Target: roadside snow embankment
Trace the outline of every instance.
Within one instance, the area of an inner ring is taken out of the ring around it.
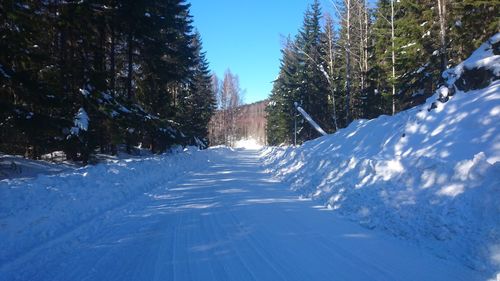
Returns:
[[[417,243],[444,258],[457,259],[469,267],[491,273],[500,271],[500,102],[499,57],[492,49],[492,45],[498,47],[500,33],[479,48],[470,59],[448,72],[455,75],[447,87],[453,87],[454,96],[442,97],[449,92],[443,87],[423,105],[400,113],[392,117],[382,116],[373,120],[359,120],[334,134],[307,142],[300,147],[270,148],[263,150],[269,170],[282,180],[289,182],[300,195],[316,199],[330,209],[352,219],[369,228],[378,228]],[[482,88],[463,92],[453,84],[459,80],[462,86],[468,83],[460,76],[467,71],[474,71],[473,67],[488,69],[495,77],[490,84]]]
[[[76,228],[82,224],[95,218],[109,210],[124,204],[156,188],[165,187],[169,181],[173,181],[183,176],[186,172],[206,168],[210,161],[222,149],[216,150],[199,151],[189,150],[183,152],[139,159],[118,160],[113,163],[101,164],[55,175],[41,175],[32,179],[16,179],[0,181],[0,240],[2,244],[0,248],[0,265],[16,259],[29,251]]]

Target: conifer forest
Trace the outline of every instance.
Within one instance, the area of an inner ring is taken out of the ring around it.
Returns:
[[[188,3],[183,0],[157,0],[151,1],[133,0],[87,1],[33,1],[1,0],[0,5],[0,151],[12,154],[21,154],[37,159],[43,154],[53,151],[64,151],[68,159],[87,162],[94,152],[115,154],[121,146],[129,152],[136,146],[146,147],[155,152],[161,152],[175,144],[207,146],[207,125],[215,108],[211,73],[203,50],[201,36],[193,27]]]
[[[57,281],[80,280],[113,281],[163,280],[174,281],[500,281],[500,0],[17,0],[0,0],[0,281]]]
[[[205,147],[211,144],[229,144],[230,134],[235,134],[238,120],[245,120],[240,106],[244,103],[237,76],[228,70],[222,82],[212,73],[202,45],[202,35],[194,28],[188,0],[29,1],[5,0],[0,2],[0,151],[36,159],[51,151],[63,151],[68,159],[87,162],[95,152],[115,155],[120,149],[132,153],[135,147],[147,148],[158,154],[175,145],[193,145]],[[295,35],[283,38],[281,65],[267,104],[266,143],[272,145],[293,143],[296,122],[298,144],[320,135],[300,117],[294,107],[295,101],[330,134],[361,118],[370,119],[383,114],[391,115],[424,102],[442,83],[441,72],[464,59],[484,41],[499,30],[499,0],[426,1],[395,1],[337,0],[331,2],[334,13],[324,13],[319,1],[314,1],[305,11],[302,25]],[[209,131],[217,132],[210,138]]]
[[[296,36],[286,38],[282,52],[280,73],[274,84],[268,108],[267,138],[270,145],[289,144],[294,142],[294,121],[297,114],[293,102],[298,102],[327,132],[332,133],[347,126],[355,119],[371,119],[383,114],[392,115],[424,102],[443,82],[441,72],[465,59],[481,44],[500,30],[500,2],[496,0],[430,0],[398,0],[379,0],[374,4],[365,0],[339,0],[329,3],[334,6],[334,14],[323,13],[318,0],[309,6],[304,14],[303,23]],[[320,136],[317,132],[299,117],[297,123],[297,144]]]

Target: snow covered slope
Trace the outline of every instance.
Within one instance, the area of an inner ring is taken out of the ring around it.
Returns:
[[[26,159],[20,156],[16,156],[0,154],[0,180],[6,179],[21,178],[31,178],[35,177],[40,174],[55,174],[60,173],[64,171],[68,171],[76,168],[76,166],[70,163],[66,163],[62,162],[56,163],[40,160],[34,160]]]
[[[449,86],[440,88],[424,105],[402,112],[394,116],[382,116],[373,120],[359,120],[334,134],[310,141],[297,148],[269,148],[264,151],[269,169],[280,179],[291,183],[293,189],[303,196],[318,200],[330,209],[346,216],[369,228],[378,228],[431,249],[438,256],[457,260],[472,268],[490,273],[500,272],[500,79],[500,56],[496,55],[500,39],[499,33],[484,44],[467,60],[444,74]],[[480,89],[470,90],[466,92],[461,91],[467,83],[474,88],[464,73],[473,74],[477,69],[489,71],[489,85]]]
[[[16,179],[5,179],[0,181],[0,240],[2,244],[0,251],[0,264],[5,264],[39,245],[68,233],[83,223],[112,209],[124,204],[149,191],[170,181],[181,178],[186,172],[205,168],[215,151],[194,153],[190,149],[183,152],[146,158],[129,159],[119,160],[78,169],[74,169],[55,175],[42,174],[33,179],[26,178]]]

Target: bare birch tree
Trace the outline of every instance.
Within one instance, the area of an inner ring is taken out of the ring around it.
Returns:
[[[239,78],[229,70],[224,73],[224,78],[221,83],[215,75],[214,75],[212,79],[215,93],[217,98],[217,110],[212,119],[209,126],[211,144],[217,144],[232,145],[234,141],[237,131],[238,109],[243,102],[243,95],[239,85]]]
[[[325,16],[325,28],[324,32],[326,41],[326,63],[327,69],[325,75],[327,79],[330,92],[330,97],[332,104],[332,117],[335,130],[336,132],[339,128],[337,118],[336,105],[335,90],[335,86],[333,82],[335,78],[335,66],[337,57],[334,43],[335,43],[334,25],[332,17],[328,13]]]

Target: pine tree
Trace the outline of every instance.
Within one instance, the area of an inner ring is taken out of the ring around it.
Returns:
[[[332,121],[328,110],[328,82],[324,74],[324,70],[322,67],[322,52],[321,43],[322,35],[320,22],[322,15],[320,5],[318,1],[314,1],[312,5],[306,10],[302,27],[299,32],[295,44],[297,50],[298,66],[297,71],[299,75],[297,78],[301,81],[298,100],[289,102],[298,102],[306,112],[308,112],[315,121],[321,126],[331,128]],[[314,130],[309,124],[301,119],[301,121],[298,126],[298,140],[301,142],[318,137],[319,133]]]
[[[377,82],[374,86],[374,96],[376,95],[380,97],[379,101],[380,103],[380,113],[389,114],[394,114],[393,109],[395,109],[395,94],[399,86],[397,83],[394,63],[396,59],[395,53],[396,49],[391,44],[395,44],[395,36],[393,36],[394,20],[393,14],[394,1],[390,0],[380,0],[377,4],[375,15],[375,21],[373,26],[374,50],[374,54],[375,68],[371,71],[372,79]]]
[[[455,65],[467,58],[472,52],[493,35],[499,31],[500,20],[498,16],[500,13],[500,4],[498,0],[465,0],[461,1],[452,1],[449,5],[449,20],[448,24],[449,30],[449,59],[451,65]]]
[[[59,139],[53,138],[61,136],[61,129],[66,123],[58,118],[50,115],[52,103],[58,104],[48,83],[42,79],[50,72],[51,65],[48,61],[50,55],[45,51],[50,48],[49,41],[44,35],[49,28],[49,22],[46,16],[48,11],[44,3],[37,1],[25,1],[21,4],[17,1],[5,1],[0,4],[1,31],[2,37],[0,41],[0,80],[1,84],[0,91],[1,102],[0,111],[4,121],[0,124],[1,149],[6,152],[24,154],[30,157],[37,158],[48,149],[55,146]]]
[[[191,70],[191,75],[188,89],[184,91],[179,101],[177,115],[177,122],[182,124],[181,128],[183,132],[192,138],[194,145],[202,145],[195,140],[203,141],[203,146],[208,145],[208,124],[214,112],[216,104],[215,95],[213,91],[212,81],[212,77],[205,54],[202,50],[202,46],[201,35],[196,31],[192,44],[195,54],[194,59],[195,65]]]
[[[299,71],[299,59],[295,44],[288,38],[287,42],[282,51],[283,57],[281,61],[280,74],[274,82],[269,104],[266,109],[267,115],[267,142],[271,145],[279,145],[285,143],[294,143],[294,122],[300,120],[297,125],[301,125],[302,120],[299,117],[294,107],[294,102],[300,98],[301,81],[299,80],[301,75]]]
[[[178,94],[186,90],[194,74],[196,51],[192,45],[193,35],[189,6],[184,0],[152,1],[119,1],[113,0],[91,1],[23,1],[9,0],[0,3],[1,22],[0,89],[1,100],[0,115],[5,121],[0,124],[0,150],[12,153],[22,153],[35,158],[44,153],[56,150],[65,150],[68,159],[88,162],[97,148],[104,153],[116,153],[119,144],[126,143],[130,151],[133,145],[141,143],[149,145],[156,151],[163,151],[173,143],[185,144],[186,140],[179,129],[180,125],[173,120],[176,115]],[[204,123],[213,109],[199,101],[196,113]],[[193,134],[201,136],[206,135],[206,129],[201,125],[193,129]],[[204,76],[206,81],[207,72],[202,70]]]

